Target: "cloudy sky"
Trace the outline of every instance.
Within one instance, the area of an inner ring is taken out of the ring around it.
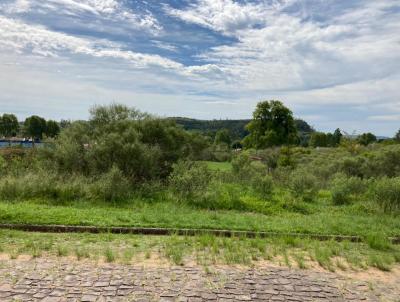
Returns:
[[[48,118],[87,118],[87,111],[93,104],[123,103],[163,116],[183,116],[206,119],[217,118],[249,118],[257,102],[266,99],[280,99],[292,109],[297,117],[303,118],[319,130],[331,131],[338,127],[350,132],[371,131],[379,135],[393,135],[400,126],[400,0],[252,0],[146,0],[0,0],[0,112],[14,112],[22,119],[31,114],[38,114]]]

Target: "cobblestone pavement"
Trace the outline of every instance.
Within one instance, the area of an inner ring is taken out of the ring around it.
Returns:
[[[262,268],[241,268],[225,267],[213,268],[209,273],[198,267],[163,267],[147,268],[118,264],[98,264],[62,259],[37,258],[32,260],[6,260],[0,261],[0,301],[42,301],[46,302],[79,301],[231,301],[399,301],[400,293],[397,288],[372,286],[365,282],[358,282],[330,273],[307,270],[296,270],[278,267]]]

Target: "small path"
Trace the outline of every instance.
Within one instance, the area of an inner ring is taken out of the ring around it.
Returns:
[[[109,301],[222,301],[228,302],[239,301],[400,301],[400,289],[384,285],[376,285],[372,286],[366,282],[357,282],[333,273],[320,272],[309,270],[296,270],[278,267],[256,268],[244,268],[222,267],[213,268],[207,273],[202,267],[150,267],[146,268],[119,264],[96,264],[92,262],[77,261],[67,259],[39,258],[30,260],[0,260],[0,301],[38,301],[49,302],[84,301],[88,302]]]

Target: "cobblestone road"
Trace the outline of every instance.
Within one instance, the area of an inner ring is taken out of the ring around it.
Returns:
[[[88,262],[80,262],[55,259],[38,258],[31,260],[0,260],[0,301],[43,301],[47,302],[76,301],[227,301],[383,301],[400,301],[400,293],[394,287],[374,288],[366,282],[355,282],[332,273],[319,272],[308,270],[292,270],[285,268],[215,268],[206,273],[203,268],[189,267],[170,267],[146,268],[117,264],[96,264]]]

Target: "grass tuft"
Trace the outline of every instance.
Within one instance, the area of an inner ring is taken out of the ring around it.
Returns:
[[[106,262],[111,263],[115,261],[116,257],[116,256],[113,250],[109,247],[108,246],[104,252],[104,254]]]

